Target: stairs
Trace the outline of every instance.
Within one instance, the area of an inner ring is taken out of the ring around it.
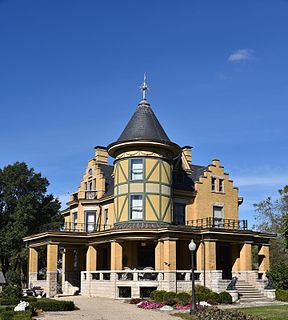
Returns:
[[[270,302],[272,301],[263,295],[259,290],[243,280],[238,280],[236,284],[236,287],[239,293],[240,303],[244,303],[261,302]]]

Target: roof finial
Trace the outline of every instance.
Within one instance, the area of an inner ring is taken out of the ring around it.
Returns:
[[[149,89],[146,83],[146,77],[147,79],[146,74],[145,72],[144,74],[144,80],[142,86],[140,86],[140,88],[142,92],[142,99],[145,100],[146,100],[146,91]]]

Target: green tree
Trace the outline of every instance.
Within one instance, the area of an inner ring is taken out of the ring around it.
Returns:
[[[288,186],[285,186],[283,189],[279,190],[279,197],[275,200],[269,197],[258,204],[254,204],[256,215],[255,214],[256,225],[253,227],[258,231],[263,232],[274,233],[277,237],[271,240],[271,251],[270,249],[271,263],[272,265],[276,263],[281,262],[288,263],[287,243],[288,229],[287,222],[288,224]]]
[[[26,274],[27,258],[27,250],[23,243],[23,237],[39,232],[40,226],[47,223],[61,221],[61,215],[59,214],[60,204],[51,194],[47,194],[48,180],[39,173],[35,173],[34,168],[29,168],[23,161],[22,163],[16,162],[15,164],[9,165],[0,170],[0,264],[3,272],[12,283],[19,282],[22,276]]]

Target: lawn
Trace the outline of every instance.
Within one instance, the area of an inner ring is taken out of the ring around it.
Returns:
[[[239,309],[239,310],[249,314],[262,317],[268,320],[287,320],[288,318],[288,305],[275,305],[273,306],[257,307],[243,308]]]
[[[288,304],[286,305],[276,305],[272,306],[256,307],[242,308],[238,308],[237,310],[242,312],[248,314],[261,317],[264,319],[271,320],[288,320]],[[176,313],[172,315],[174,315],[186,320],[195,320],[195,317],[190,316],[189,313]],[[226,310],[230,310],[232,309],[228,309]]]

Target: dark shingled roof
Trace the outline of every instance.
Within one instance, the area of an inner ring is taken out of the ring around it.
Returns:
[[[145,140],[160,141],[166,143],[171,142],[158,120],[150,106],[150,104],[145,100],[141,100],[135,112],[129,121],[127,125],[117,141],[122,142],[134,140]]]

